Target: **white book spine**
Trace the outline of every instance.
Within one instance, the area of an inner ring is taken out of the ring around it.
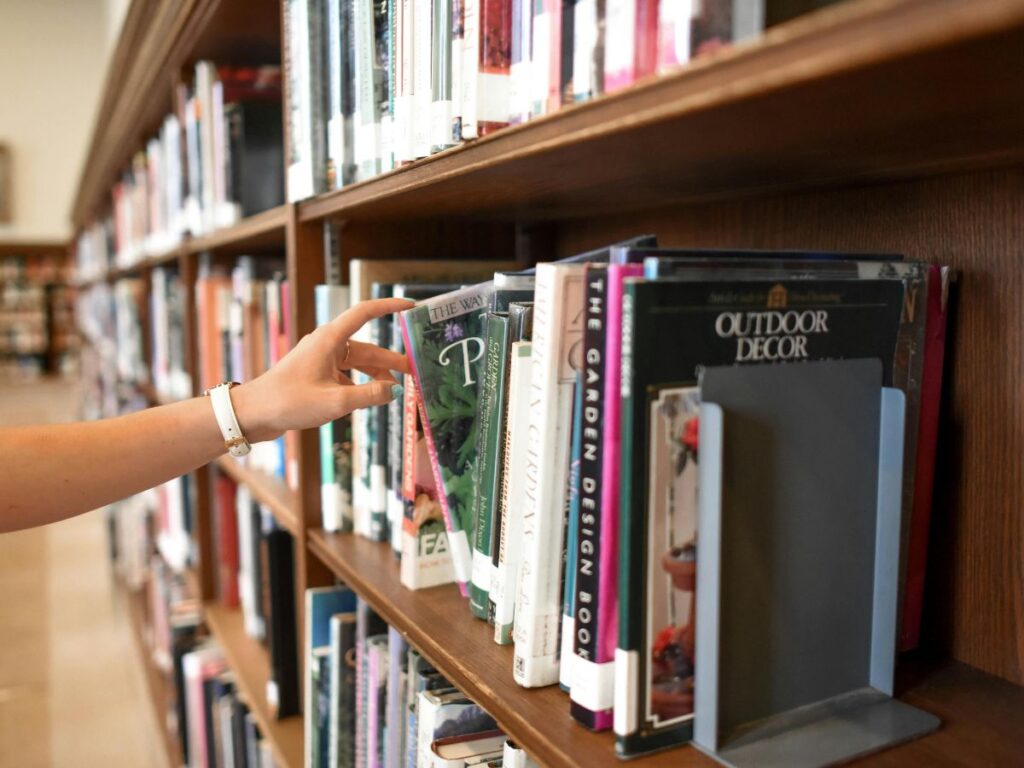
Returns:
[[[500,644],[507,644],[512,631],[521,557],[526,466],[526,445],[529,426],[531,370],[531,342],[513,342],[510,360],[509,397],[509,411],[507,419],[507,441],[503,481],[507,483],[507,492],[503,504],[499,548],[499,556],[495,605],[495,641]]]
[[[591,98],[601,91],[596,79],[597,73],[594,66],[594,59],[599,37],[599,24],[597,0],[577,0],[574,10],[573,43],[573,90],[576,100],[583,100]],[[664,8],[686,4],[681,0],[673,0],[673,2],[662,2],[659,8]]]
[[[479,72],[480,36],[479,29],[481,0],[464,0],[464,10],[462,63],[460,75],[462,93],[461,98],[462,139],[476,139],[479,134],[479,111],[477,84]]]
[[[605,11],[605,89],[611,91],[632,83],[634,78],[636,9],[636,0],[606,0]]]
[[[413,150],[416,158],[425,157],[430,154],[430,117],[432,97],[432,84],[431,80],[432,70],[432,9],[431,0],[414,0],[414,47],[413,76],[414,82],[413,109]]]
[[[341,106],[342,75],[341,0],[326,0],[328,40],[328,65],[327,80],[329,99],[327,110],[327,152],[328,160],[334,171],[333,187],[337,189],[341,187],[343,182],[343,169],[345,161],[343,118]]]
[[[326,531],[333,532],[343,530],[343,507],[341,495],[334,472],[333,458],[321,456],[321,508],[322,526]],[[317,285],[315,289],[315,303],[316,321],[318,326],[327,324],[337,317],[350,306],[348,286],[335,285]],[[333,448],[333,422],[320,426],[320,438],[321,452]]]
[[[355,0],[353,18],[355,36],[355,95],[354,158],[357,168],[357,178],[361,180],[378,174],[379,142],[379,120],[376,113],[373,61],[375,46],[373,22],[373,8],[371,0]]]
[[[529,94],[530,108],[530,117],[536,117],[546,113],[549,88],[551,48],[551,19],[549,13],[538,13],[533,16],[532,23]]]
[[[582,334],[584,264],[561,265],[541,264],[537,267],[532,350],[530,409],[528,437],[521,573],[516,606],[514,677],[521,686],[532,687],[557,683],[559,679],[559,640],[561,617],[561,563],[563,555],[573,391],[576,373],[568,357]]]
[[[397,0],[398,19],[396,41],[396,81],[397,93],[395,99],[395,163],[400,164],[410,162],[415,159],[414,139],[414,88],[415,0]]]

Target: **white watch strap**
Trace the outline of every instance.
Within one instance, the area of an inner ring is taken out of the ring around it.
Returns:
[[[246,456],[251,450],[250,445],[243,435],[235,414],[230,395],[231,386],[227,384],[221,384],[211,389],[209,393],[215,417],[222,434],[230,455],[237,457]]]

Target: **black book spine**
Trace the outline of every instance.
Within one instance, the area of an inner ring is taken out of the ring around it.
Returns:
[[[293,541],[291,535],[283,529],[275,529],[266,534],[267,544],[271,614],[270,650],[272,678],[277,688],[277,717],[281,719],[299,713],[298,669],[294,583],[294,560]]]
[[[389,405],[371,407],[369,418],[369,425],[371,437],[370,447],[371,509],[371,539],[379,541],[387,541],[389,536],[386,495],[389,416]],[[370,321],[371,342],[382,347],[387,347],[390,342],[392,321],[390,315]],[[393,285],[374,283],[371,290],[371,298],[390,298],[393,294]]]
[[[576,541],[568,544],[576,547],[574,589],[574,636],[572,642],[573,654],[586,661],[596,661],[598,649],[597,617],[599,612],[599,585],[598,568],[601,519],[603,436],[600,427],[604,409],[606,372],[604,362],[607,327],[607,268],[603,265],[592,265],[587,267],[585,285],[585,325],[583,345],[583,401],[579,488],[579,522]],[[570,709],[572,717],[592,730],[596,727],[595,712],[572,701]]]

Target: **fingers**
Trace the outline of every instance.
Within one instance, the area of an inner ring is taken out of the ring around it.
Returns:
[[[410,373],[411,369],[407,356],[372,344],[350,340],[347,358],[340,363],[340,367],[344,369],[354,368],[369,372],[369,368],[375,368],[399,371],[403,373]]]
[[[405,299],[390,298],[392,299],[377,299],[364,301],[357,304],[344,312],[326,326],[336,342],[340,344],[349,338],[365,324],[374,319],[411,308],[416,303]]]
[[[342,409],[346,413],[365,407],[384,405],[392,401],[401,391],[401,386],[386,380],[379,380],[360,385],[345,387],[341,388]]]

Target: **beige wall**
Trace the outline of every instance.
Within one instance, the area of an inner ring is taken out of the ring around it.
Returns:
[[[123,14],[122,0],[0,0],[0,141],[10,146],[14,166],[13,225],[0,225],[0,240],[69,238],[70,234],[70,210],[98,105],[107,58],[116,35],[108,32],[118,26],[110,16]]]

